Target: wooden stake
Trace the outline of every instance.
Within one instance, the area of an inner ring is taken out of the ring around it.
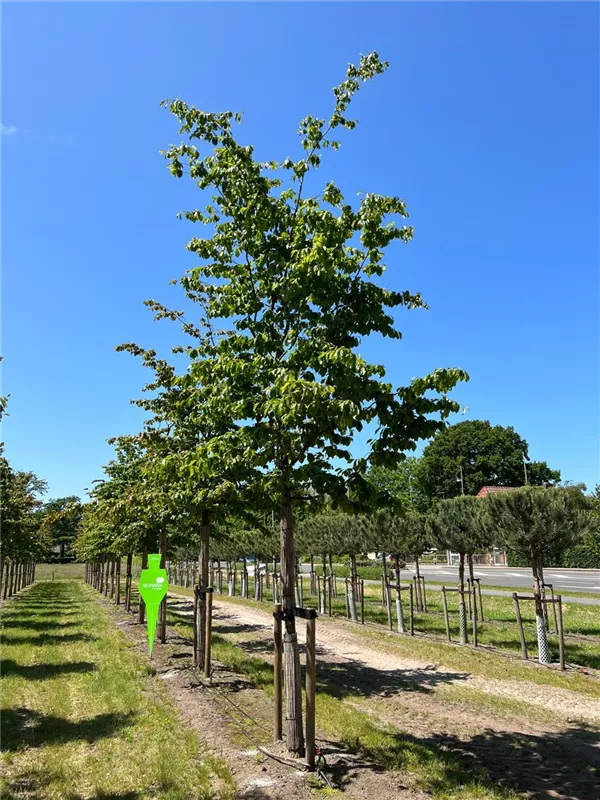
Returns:
[[[311,771],[315,769],[315,718],[316,696],[316,613],[314,612],[307,618],[306,631],[306,761],[308,766]]]
[[[474,647],[478,647],[477,612],[476,590],[476,586],[473,581],[472,588],[473,598],[472,609],[473,617],[472,615],[473,629],[473,643]]]
[[[447,637],[448,641],[451,641],[451,637],[449,619],[447,602],[446,591],[446,587],[442,585],[442,592],[443,608],[445,624],[446,632]]]
[[[282,608],[281,603],[275,603],[273,608],[274,624],[274,700],[275,704],[274,715],[274,737],[275,741],[281,741],[283,737],[282,734],[282,710],[283,706],[282,689],[282,655],[283,651],[282,640],[282,622],[281,618]]]
[[[210,678],[211,672],[211,643],[212,621],[213,588],[213,587],[206,587],[206,626],[205,641],[204,664],[204,673],[206,678]]]
[[[519,633],[523,660],[528,660],[527,648],[524,633],[522,620],[521,616],[518,596],[516,592],[513,595],[513,599],[517,623],[519,631]]]
[[[478,579],[477,584],[478,593],[479,607],[479,613],[481,621],[482,623],[484,620],[484,614],[482,601],[481,588],[481,583],[480,579]]]
[[[559,659],[561,671],[565,671],[564,635],[562,609],[562,602],[561,595],[557,595],[556,602],[552,607],[557,607],[558,614],[557,615],[557,625],[559,640]]]
[[[413,585],[411,582],[409,585],[409,632],[410,636],[414,636],[414,606],[413,589]]]
[[[387,612],[388,620],[388,626],[389,630],[393,630],[393,624],[391,602],[391,595],[390,584],[386,583],[385,587],[386,595]]]

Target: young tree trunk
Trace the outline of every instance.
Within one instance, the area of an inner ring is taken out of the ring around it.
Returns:
[[[281,552],[281,599],[284,622],[283,649],[284,671],[284,684],[286,708],[286,741],[287,749],[301,757],[304,756],[304,742],[302,712],[301,677],[300,661],[294,609],[295,604],[296,564],[294,548],[293,513],[291,498],[287,492],[282,499],[280,536]]]
[[[200,536],[200,549],[198,563],[198,584],[201,591],[198,604],[197,635],[198,649],[196,666],[202,668],[204,664],[206,641],[206,588],[208,587],[209,571],[210,521],[208,511],[203,510],[201,517]]]
[[[140,624],[144,623],[145,619],[145,604],[143,599],[140,593],[139,597],[138,620]],[[146,543],[144,543],[142,551],[142,559],[141,566],[142,570],[146,569],[148,565],[148,547]]]
[[[461,644],[468,644],[466,606],[464,596],[464,567],[465,553],[460,551],[459,570],[459,620],[460,640]]]
[[[534,553],[532,563],[534,582],[534,598],[538,647],[539,663],[544,664],[549,663],[548,642],[546,620],[544,612],[543,593],[543,581],[542,558],[540,553]]]

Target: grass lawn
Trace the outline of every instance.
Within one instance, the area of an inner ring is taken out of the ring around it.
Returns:
[[[103,798],[181,800],[204,800],[233,797],[235,788],[227,766],[203,751],[197,735],[183,726],[159,678],[151,676],[146,659],[140,657],[96,599],[92,590],[79,581],[59,580],[38,582],[3,607],[2,614],[2,771],[0,794],[3,800],[34,798],[77,800]]]

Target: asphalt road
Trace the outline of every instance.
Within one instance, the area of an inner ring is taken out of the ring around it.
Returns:
[[[589,593],[600,593],[600,570],[588,570],[554,569],[546,568],[544,574],[546,583],[552,583],[555,591],[565,591]],[[498,567],[488,567],[476,565],[474,569],[475,578],[480,578],[483,585],[520,588],[532,590],[532,573],[530,568]],[[457,583],[458,579],[458,567],[446,565],[427,565],[421,565],[421,572],[427,580],[437,582]],[[307,572],[311,569],[308,564],[302,564],[302,572]],[[407,564],[407,572],[414,572],[413,564]]]
[[[584,570],[556,569],[546,568],[544,572],[545,582],[553,584],[554,591],[565,591],[591,593],[600,593],[600,570]],[[474,569],[475,578],[481,578],[481,583],[491,586],[499,586],[532,589],[532,574],[530,569],[509,567],[486,567],[476,565]],[[458,578],[458,567],[443,565],[424,565],[420,568],[422,573],[429,581],[441,581],[456,582]]]

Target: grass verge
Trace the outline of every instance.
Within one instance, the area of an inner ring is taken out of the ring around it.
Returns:
[[[234,785],[227,766],[203,751],[196,733],[184,728],[159,679],[150,675],[150,670],[82,582],[54,580],[36,583],[4,607],[2,613],[2,775],[0,789],[3,800],[44,797],[50,800],[81,800],[85,798],[113,798],[179,800],[226,800],[234,795]]]

